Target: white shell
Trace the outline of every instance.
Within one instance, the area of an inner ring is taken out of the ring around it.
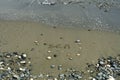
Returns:
[[[106,80],[114,80],[116,79],[112,76],[109,76],[109,79]]]
[[[21,55],[24,57],[27,57],[27,55],[25,54]]]
[[[80,56],[79,52],[77,55],[76,53],[76,56]]]
[[[47,57],[48,61],[49,60],[53,58],[50,56]]]
[[[46,52],[51,53],[51,51],[49,50]]]
[[[20,61],[20,63],[24,63],[23,64],[27,62],[25,61]]]

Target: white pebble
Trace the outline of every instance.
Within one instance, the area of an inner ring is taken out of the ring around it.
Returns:
[[[50,60],[53,58],[50,56],[48,56],[47,59]]]

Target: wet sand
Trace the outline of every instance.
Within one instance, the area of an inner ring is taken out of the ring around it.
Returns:
[[[34,74],[41,74],[39,73],[50,74],[48,73],[55,75],[53,76],[57,76],[60,73],[64,72],[67,68],[75,68],[76,70],[80,70],[84,71],[86,66],[86,63],[95,63],[99,57],[105,56],[103,57],[111,56],[115,56],[118,54],[120,54],[120,35],[115,33],[106,32],[100,31],[84,30],[79,28],[75,28],[59,27],[58,26],[56,27],[48,26],[40,23],[26,22],[4,21],[0,21],[0,51],[3,52],[14,52],[12,51],[25,52],[31,58],[32,66],[33,67],[32,72]],[[59,65],[63,65],[62,70],[58,70],[57,67]],[[45,58],[49,56],[53,57],[52,58],[51,60],[48,60]],[[80,40],[80,44],[75,43],[76,40]],[[55,68],[51,69],[50,67],[51,65],[55,65]],[[76,56],[76,54],[80,54],[80,56]],[[72,60],[68,59],[71,58],[72,58]]]

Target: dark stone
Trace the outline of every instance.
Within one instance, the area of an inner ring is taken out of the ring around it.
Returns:
[[[88,31],[91,31],[91,29],[88,29]]]
[[[63,39],[63,37],[60,37],[60,39]]]
[[[54,29],[56,29],[56,26],[53,26]]]
[[[47,45],[47,43],[43,43],[43,45]]]
[[[42,36],[43,36],[43,33],[39,34]]]
[[[53,57],[57,57],[56,53],[55,55],[54,53]]]

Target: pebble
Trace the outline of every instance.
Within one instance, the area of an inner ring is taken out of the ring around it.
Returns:
[[[51,60],[52,58],[53,57],[49,56],[48,55],[47,60]]]
[[[46,52],[51,53],[51,51],[49,50]]]
[[[72,60],[74,59],[70,57],[70,58],[67,59]]]
[[[80,43],[80,40],[76,40],[75,43]]]
[[[35,45],[39,45],[39,42],[38,41],[34,41]]]
[[[54,68],[55,68],[55,65],[52,65],[49,67]]]
[[[77,55],[76,53],[76,56],[80,56],[79,52]]]
[[[58,70],[62,70],[62,65],[58,65]]]

